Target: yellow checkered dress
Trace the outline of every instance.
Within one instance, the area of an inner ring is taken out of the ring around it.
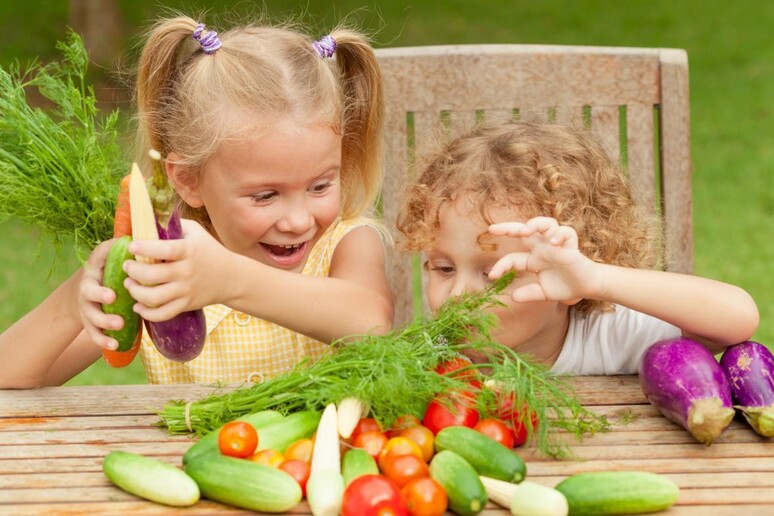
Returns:
[[[237,311],[225,305],[212,305],[204,308],[207,325],[206,343],[200,355],[195,359],[184,363],[168,360],[157,351],[146,332],[144,333],[141,348],[141,356],[149,382],[154,384],[187,383],[240,382],[248,379],[249,375],[256,373],[261,380],[287,371],[305,357],[317,358],[327,349],[327,345],[306,336],[277,325]],[[339,242],[352,229],[368,225],[381,230],[377,222],[367,218],[361,217],[345,221],[338,219],[331,226],[312,250],[302,272],[306,275],[324,277],[329,274],[332,255]]]

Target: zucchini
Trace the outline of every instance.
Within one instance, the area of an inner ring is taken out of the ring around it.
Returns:
[[[218,434],[221,427],[209,433],[204,436],[187,450],[182,459],[184,465],[197,456],[203,454],[219,450],[218,443]],[[240,421],[244,421],[249,423],[259,431],[259,445],[261,438],[263,429],[268,426],[283,420],[284,416],[278,412],[270,410],[265,410],[236,418]]]
[[[462,426],[449,426],[439,431],[435,438],[435,447],[437,451],[448,450],[456,452],[468,461],[480,475],[515,483],[521,482],[526,477],[526,465],[515,452],[476,430]]]
[[[124,326],[118,330],[104,330],[105,334],[115,339],[118,343],[117,351],[124,352],[131,350],[140,329],[141,317],[131,309],[136,302],[131,296],[123,283],[127,276],[123,269],[123,263],[127,260],[135,258],[128,250],[128,246],[132,239],[130,235],[125,235],[114,242],[109,251],[103,274],[102,282],[103,286],[110,288],[117,294],[114,302],[110,304],[102,304],[103,313],[120,315],[124,321]]]
[[[247,460],[239,459],[216,453],[208,453],[194,457],[185,466],[185,470],[196,482],[201,490],[202,495],[212,500],[242,508],[260,512],[279,513],[288,511],[297,505],[302,499],[302,491],[298,482],[285,471]]]
[[[103,471],[109,480],[118,487],[131,494],[158,503],[173,506],[184,507],[193,505],[200,499],[200,490],[196,482],[182,470],[170,464],[149,457],[123,451],[112,451],[103,460]]]
[[[358,448],[351,448],[345,452],[342,458],[342,463],[341,468],[345,486],[360,476],[368,474],[379,474],[379,470],[375,460],[366,450]]]
[[[596,472],[576,474],[560,482],[555,488],[567,498],[571,515],[593,515],[638,514],[661,511],[671,507],[678,499],[679,487],[667,477],[653,473],[636,471],[612,471],[610,472]]]
[[[436,454],[430,462],[430,477],[437,481],[447,493],[450,508],[454,513],[465,516],[477,514],[483,510],[488,500],[486,491],[477,473],[471,464],[458,454],[449,450],[444,450]]]

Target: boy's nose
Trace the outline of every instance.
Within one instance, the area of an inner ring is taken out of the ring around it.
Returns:
[[[483,283],[463,274],[458,274],[454,282],[450,293],[451,297],[455,297],[467,292],[474,292],[483,288]]]

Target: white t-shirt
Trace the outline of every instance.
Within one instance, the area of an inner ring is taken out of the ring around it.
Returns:
[[[650,345],[662,339],[678,337],[682,334],[680,329],[659,319],[616,304],[614,312],[599,312],[581,313],[571,308],[569,326],[562,351],[550,371],[555,374],[598,375],[632,374],[638,372],[641,356]]]

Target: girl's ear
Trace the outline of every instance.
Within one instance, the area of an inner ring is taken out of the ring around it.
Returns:
[[[575,299],[574,299],[562,301],[562,303],[568,306],[573,306],[581,301],[582,301],[583,298],[577,298]]]
[[[193,208],[201,208],[204,204],[203,200],[199,192],[198,180],[187,166],[180,164],[180,156],[174,152],[170,152],[165,161],[166,171],[168,178],[175,190],[185,203]]]

